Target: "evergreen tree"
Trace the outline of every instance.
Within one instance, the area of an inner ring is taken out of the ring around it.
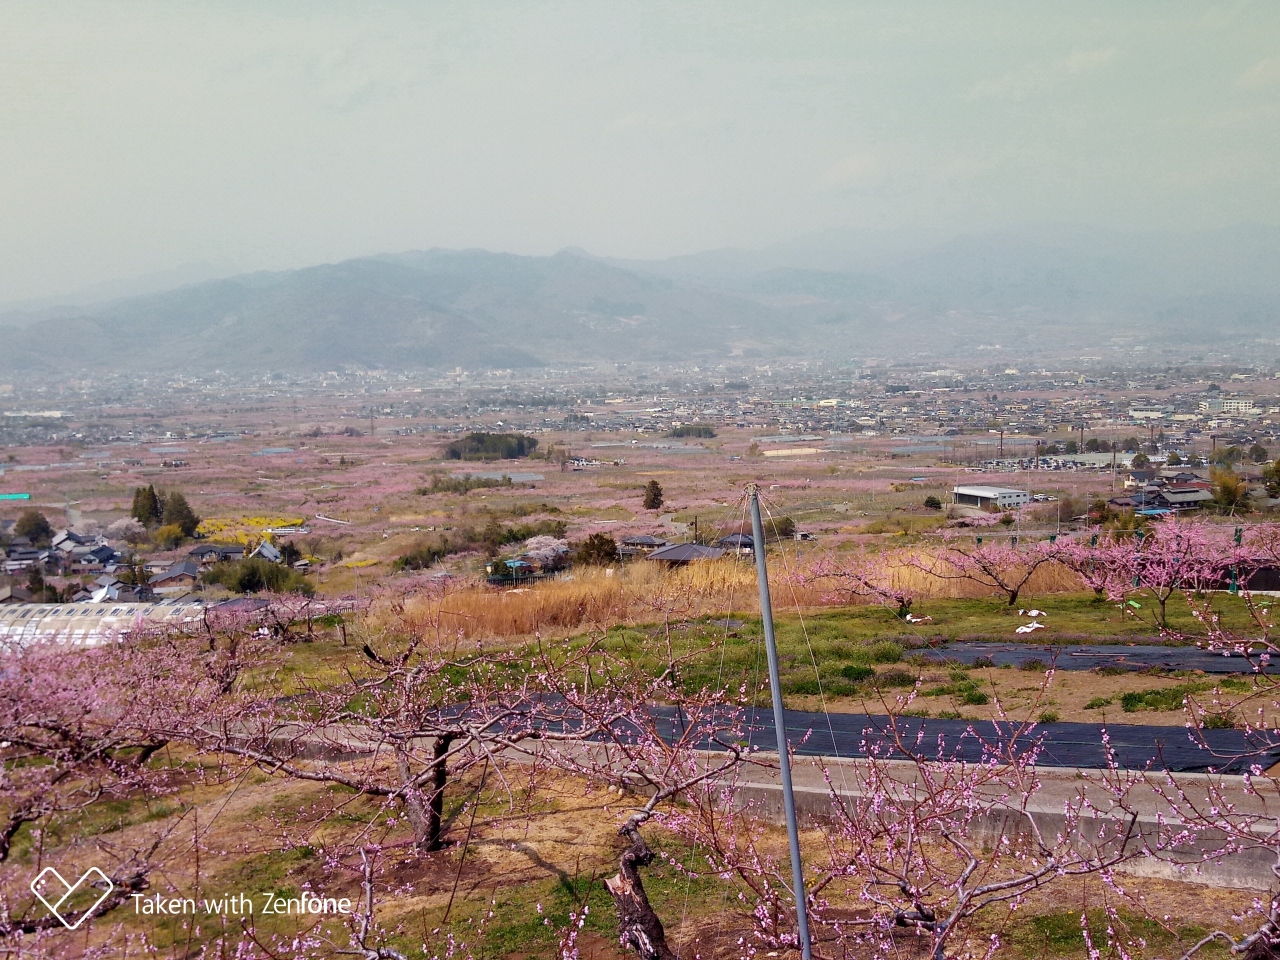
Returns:
[[[645,487],[643,505],[644,509],[652,510],[656,510],[661,508],[664,502],[664,497],[662,488],[657,480],[650,480]]]
[[[164,525],[177,525],[185,537],[193,537],[201,521],[180,492],[170,492],[165,496],[161,520]]]
[[[131,516],[147,526],[151,526],[159,522],[163,515],[162,503],[152,484],[144,488],[140,487],[135,489],[131,511]]]
[[[606,566],[620,561],[620,555],[617,542],[606,533],[593,533],[575,549],[574,558],[576,563],[588,565]]]

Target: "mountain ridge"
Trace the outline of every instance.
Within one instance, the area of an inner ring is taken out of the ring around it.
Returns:
[[[568,362],[691,361],[778,356],[852,357],[896,353],[956,355],[994,344],[1035,354],[1086,340],[1105,343],[1119,331],[1163,348],[1274,343],[1280,319],[1280,273],[1268,268],[1280,259],[1280,229],[1249,225],[1196,235],[1135,238],[1114,232],[1038,227],[963,236],[910,253],[846,260],[844,270],[819,266],[841,258],[796,256],[794,251],[719,251],[662,261],[623,261],[567,250],[548,256],[442,249],[389,253],[288,270],[252,272],[93,305],[0,315],[6,323],[0,369],[36,371],[60,367],[132,370],[395,368],[399,369],[516,368]]]

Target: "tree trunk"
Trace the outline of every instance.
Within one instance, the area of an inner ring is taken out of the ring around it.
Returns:
[[[632,842],[620,858],[619,874],[604,881],[614,900],[619,919],[620,937],[623,944],[633,949],[642,960],[676,960],[676,956],[667,945],[663,925],[650,904],[639,873],[639,868],[650,864],[655,856],[635,827],[626,827],[623,834]]]
[[[428,804],[428,849],[437,851],[441,846],[444,797],[447,780],[447,767],[446,756],[453,739],[452,735],[437,738],[433,750],[432,791]]]
[[[0,864],[7,859],[11,849],[12,840],[23,825],[29,822],[27,817],[20,812],[11,815],[8,819],[0,828]]]
[[[432,780],[424,802],[422,789],[414,786],[408,788],[404,797],[407,816],[413,829],[417,845],[424,850],[433,851],[441,848],[444,796],[447,783],[447,769],[446,756],[454,737],[449,734],[435,739],[431,768]],[[396,749],[397,770],[402,784],[407,786],[417,780],[404,749]]]

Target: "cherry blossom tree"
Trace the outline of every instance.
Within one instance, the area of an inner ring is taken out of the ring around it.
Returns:
[[[1132,584],[1132,573],[1128,561],[1132,551],[1132,543],[1099,531],[1093,531],[1077,538],[1059,537],[1050,550],[1056,561],[1076,573],[1085,585],[1094,592],[1096,600],[1121,601]]]
[[[866,601],[893,605],[899,617],[905,617],[912,606],[913,596],[893,584],[891,553],[863,551],[836,556],[828,555],[816,560],[811,568],[798,574],[797,579],[805,585],[819,585],[826,590],[824,599],[840,603]]]
[[[1228,529],[1201,521],[1189,521],[1170,515],[1158,520],[1145,530],[1136,532],[1133,537],[1111,539],[1108,551],[1118,575],[1131,583],[1133,589],[1144,588],[1158,605],[1157,627],[1168,629],[1167,604],[1177,592],[1185,595],[1219,586],[1233,565],[1240,557],[1234,547]]]
[[[1009,607],[1015,606],[1021,592],[1040,567],[1056,560],[1048,542],[1037,542],[1020,548],[1013,540],[981,540],[971,545],[950,534],[943,541],[939,549],[933,553],[914,555],[907,559],[910,564],[931,575],[946,580],[963,580],[979,584],[1003,595]]]
[[[122,540],[132,544],[140,543],[147,537],[146,527],[134,517],[125,517],[112,522],[106,529],[105,533],[108,538],[117,541]]]
[[[723,691],[684,692],[677,679],[682,658],[668,645],[667,667],[654,676],[604,649],[599,636],[575,646],[537,642],[527,647],[489,649],[428,628],[420,618],[387,628],[363,644],[361,662],[348,665],[341,679],[300,680],[297,693],[284,700],[262,689],[249,690],[186,728],[182,735],[208,753],[241,758],[278,777],[340,786],[377,801],[374,820],[403,817],[411,829],[413,846],[423,854],[441,848],[450,822],[445,812],[447,790],[469,778],[497,777],[511,805],[550,769],[631,790],[643,788],[661,803],[738,762],[739,752],[732,738],[717,737],[709,718],[725,727],[729,699]],[[683,756],[714,740],[724,754],[708,771],[682,765]],[[647,861],[639,851],[622,872],[629,877]]]
[[[1190,642],[1226,657],[1240,658],[1252,668],[1253,690],[1233,697],[1217,686],[1201,693],[1191,693],[1183,700],[1188,734],[1217,763],[1245,764],[1247,771],[1238,783],[1218,778],[1206,778],[1194,792],[1171,777],[1160,789],[1173,817],[1217,841],[1218,849],[1204,853],[1209,860],[1259,851],[1273,860],[1272,872],[1280,880],[1280,833],[1275,828],[1274,802],[1280,794],[1280,780],[1271,761],[1280,742],[1280,677],[1271,670],[1280,652],[1274,597],[1253,595],[1246,586],[1240,588],[1239,605],[1247,616],[1242,627],[1234,616],[1229,626],[1212,593],[1186,592],[1186,599],[1198,629],[1194,635],[1163,626],[1161,636],[1173,642]],[[1269,960],[1280,955],[1280,893],[1273,887],[1267,898],[1257,898],[1244,916],[1253,918],[1255,927],[1242,937],[1220,929],[1211,932],[1182,955],[1187,960],[1215,942],[1229,945],[1232,954],[1255,960]],[[1226,564],[1238,564],[1243,569],[1270,564],[1277,533],[1274,525],[1253,530],[1235,549],[1223,546],[1221,536],[1209,542],[1213,557],[1207,568],[1217,573],[1216,588],[1223,586],[1222,570]],[[1227,754],[1213,745],[1203,731],[1225,720],[1243,730],[1247,745],[1242,752]]]
[[[173,737],[229,694],[246,662],[256,655],[226,623],[213,643],[194,640],[192,623],[185,628],[138,625],[127,640],[91,648],[75,648],[52,643],[7,647],[0,651],[0,725],[5,741],[0,750],[0,862],[8,861],[20,832],[27,827],[37,848],[47,825],[75,814],[100,800],[137,800],[161,796],[175,789],[173,772],[150,761]],[[109,876],[117,891],[92,910],[96,916],[106,912],[149,884],[154,846],[120,853]],[[38,932],[60,922],[45,912],[30,912],[30,903],[21,912],[0,917],[0,935]]]
[[[1111,767],[1082,777],[1071,795],[1046,819],[1037,764],[1041,750],[1034,724],[1004,719],[986,740],[972,729],[962,736],[979,744],[979,760],[959,760],[958,743],[926,735],[927,728],[891,716],[885,729],[860,745],[865,758],[824,769],[832,811],[819,832],[824,850],[808,866],[808,909],[816,957],[899,957],[901,934],[923,937],[934,960],[957,956],[980,916],[1001,911],[1010,918],[1031,892],[1070,877],[1109,875],[1131,860],[1188,840],[1186,830],[1142,834],[1132,796],[1142,777]],[[685,805],[660,813],[658,821],[704,853],[707,873],[738,880],[753,924],[754,950],[780,951],[797,946],[794,909],[790,907],[789,868],[757,804],[741,802],[740,783],[720,780],[698,785]],[[993,936],[976,955],[991,957],[999,950],[1000,940]]]

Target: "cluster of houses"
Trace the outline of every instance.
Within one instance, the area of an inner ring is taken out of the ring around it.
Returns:
[[[273,563],[284,563],[284,556],[274,544],[265,539],[252,551],[239,544],[204,543],[193,548],[184,559],[176,561],[150,561],[141,565],[146,581],[138,584],[124,556],[104,537],[79,534],[69,530],[59,530],[48,547],[37,547],[25,536],[11,536],[4,551],[3,572],[12,576],[29,575],[31,570],[38,570],[42,576],[59,576],[71,578],[96,577],[67,600],[76,603],[148,603],[160,598],[179,597],[194,591],[203,572],[217,563],[258,557]],[[0,604],[37,602],[42,599],[24,586],[0,584]]]
[[[752,534],[738,531],[719,538],[710,544],[691,542],[673,542],[649,535],[635,535],[622,538],[618,543],[619,554],[624,561],[640,559],[656,562],[669,567],[683,566],[696,561],[716,559],[727,556],[749,558],[754,556],[755,544]],[[513,558],[489,563],[486,567],[487,578],[495,585],[517,581],[533,580],[551,576],[567,567],[569,563],[569,549],[565,546],[554,550],[532,550]],[[806,533],[794,533],[796,540],[810,540],[812,536]]]
[[[37,547],[25,536],[12,536],[5,550],[4,573],[18,574],[35,568],[54,575],[77,576],[100,573],[121,561],[121,555],[104,537],[80,535],[64,529],[55,534],[49,547]]]
[[[1196,510],[1213,500],[1212,485],[1192,472],[1162,471],[1153,476],[1134,474],[1125,482],[1126,494],[1108,500],[1109,507],[1118,510],[1131,510],[1138,514],[1149,515]]]
[[[1157,471],[1134,471],[1125,483],[1125,494],[1108,499],[1108,504],[1114,511],[1131,510],[1138,514],[1150,516],[1197,510],[1213,500],[1212,483],[1192,472],[1167,468]],[[953,488],[952,500],[955,505],[979,508],[983,510],[1013,510],[1028,504],[1053,498],[1033,495],[1023,490],[981,485],[959,485]]]

